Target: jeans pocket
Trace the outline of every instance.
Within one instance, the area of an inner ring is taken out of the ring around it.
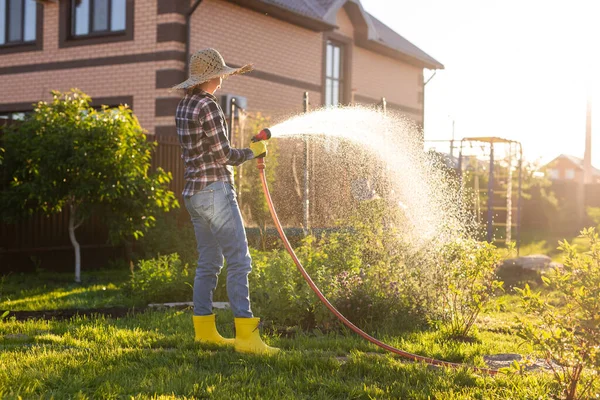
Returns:
[[[211,191],[202,191],[197,193],[190,198],[190,203],[194,211],[203,217],[208,219],[212,218],[214,211],[214,191],[210,190]]]

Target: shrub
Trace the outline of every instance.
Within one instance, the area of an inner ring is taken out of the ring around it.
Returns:
[[[588,217],[596,227],[596,229],[600,229],[600,207],[588,207],[587,209],[587,213]]]
[[[520,318],[519,336],[532,344],[543,353],[562,392],[564,398],[570,400],[597,397],[600,393],[592,393],[600,368],[600,239],[594,228],[582,230],[581,235],[590,241],[590,251],[585,253],[579,252],[575,246],[565,241],[560,243],[559,249],[564,252],[564,268],[554,269],[542,278],[547,287],[555,291],[559,297],[558,304],[553,304],[543,298],[541,292],[533,292],[528,285],[518,291],[527,310],[540,318],[541,324],[533,324],[530,319]]]
[[[180,210],[170,212],[158,215],[154,226],[136,243],[135,252],[138,258],[148,259],[157,257],[161,254],[177,253],[182,262],[195,267],[198,258],[197,247],[193,226],[186,211],[184,216]]]
[[[290,326],[300,326],[304,328],[313,328],[315,324],[315,307],[318,307],[318,299],[312,293],[310,289],[296,269],[295,265],[287,253],[280,250],[276,250],[266,253],[252,250],[253,270],[249,277],[252,306],[255,313],[266,319],[270,320],[279,325]],[[318,281],[316,274],[313,278]]]
[[[382,261],[372,265],[364,261],[372,259],[374,248],[370,253],[363,250],[368,244],[360,231],[347,231],[325,235],[320,238],[308,235],[296,251],[304,267],[328,300],[352,322],[365,329],[391,329],[412,327],[424,320],[418,297],[411,296],[417,289],[402,277],[409,270],[402,265],[386,263]],[[252,304],[257,314],[278,324],[298,326],[308,329],[318,327],[326,330],[340,327],[335,316],[323,305],[304,280],[287,253],[279,250],[268,253],[253,252],[254,270],[250,277]]]
[[[495,272],[501,257],[494,245],[469,239],[470,240],[458,240],[445,246],[442,250],[439,270],[438,291],[441,302],[442,319],[447,323],[448,334],[453,337],[460,338],[467,338],[480,312],[496,290],[501,289],[503,283],[495,279]]]
[[[194,270],[180,260],[179,255],[175,254],[159,256],[155,258],[147,260],[140,260],[133,272],[130,280],[126,287],[126,293],[144,303],[155,302],[192,301],[192,288],[194,276]]]

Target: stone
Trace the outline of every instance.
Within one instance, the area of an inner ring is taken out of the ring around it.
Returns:
[[[549,256],[540,254],[535,255],[521,256],[521,257],[509,259],[505,260],[503,264],[504,267],[514,266],[524,268],[522,269],[529,270],[539,272],[543,272],[548,270],[554,268],[562,266],[561,264],[553,262]]]
[[[543,370],[545,371],[555,369],[559,367],[556,363],[552,362],[548,363],[545,359],[533,359],[529,358],[525,360],[520,354],[508,353],[502,354],[488,355],[484,356],[484,361],[488,366],[490,368],[495,369],[508,368],[516,361],[520,363],[525,371],[539,370]]]

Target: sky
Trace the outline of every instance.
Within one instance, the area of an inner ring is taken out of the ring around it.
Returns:
[[[455,139],[477,136],[494,136],[521,141],[527,161],[546,163],[563,153],[583,158],[585,142],[586,99],[594,93],[598,104],[592,104],[592,152],[592,164],[600,169],[600,78],[600,6],[598,0],[361,0],[363,8],[444,65],[425,87],[425,140],[451,139],[453,122]],[[426,81],[434,71],[424,70]]]

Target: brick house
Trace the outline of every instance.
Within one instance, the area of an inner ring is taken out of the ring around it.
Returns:
[[[113,105],[125,102],[131,105],[148,134],[173,132],[173,113],[181,93],[168,91],[171,86],[185,79],[187,55],[198,48],[216,47],[231,66],[253,61],[256,70],[250,74],[225,81],[220,94],[245,97],[247,110],[274,116],[302,110],[302,94],[308,91],[311,105],[360,103],[375,104],[385,97],[389,108],[401,110],[418,123],[423,124],[424,100],[423,68],[440,69],[442,65],[365,11],[359,0],[38,0],[0,0],[0,112],[2,118],[20,118],[20,113],[31,110],[31,102],[50,99],[49,90],[66,90],[76,87],[87,93],[98,103]]]
[[[424,90],[423,69],[442,69],[441,64],[366,12],[359,0],[0,0],[0,119],[17,120],[33,108],[31,103],[51,99],[50,91],[78,88],[91,96],[95,104],[117,105],[125,103],[131,106],[143,127],[160,142],[175,142],[174,110],[182,94],[169,89],[186,78],[186,60],[195,50],[210,47],[218,49],[231,67],[254,62],[255,70],[248,74],[226,80],[219,94],[225,100],[233,96],[244,101],[245,110],[275,117],[302,111],[304,93],[308,93],[311,107],[351,103],[376,104],[385,96],[388,108],[401,111],[422,126],[424,111]],[[24,255],[41,247],[63,250],[70,255],[70,247],[62,216],[55,216],[52,223],[61,227],[41,230],[36,222],[2,231],[1,239],[11,242],[3,245]],[[83,249],[102,248],[97,228],[83,225],[80,234]],[[302,209],[300,198],[288,199],[285,194],[273,193],[277,203],[289,205],[290,210]],[[300,220],[284,209],[279,214],[290,226],[298,226]],[[314,210],[322,207],[326,215],[327,198],[314,202]],[[171,169],[176,178],[182,170]],[[289,161],[282,155],[283,166]]]
[[[583,183],[584,177],[584,160],[570,155],[561,154],[553,160],[546,164],[544,168],[549,179],[554,182],[564,182]],[[600,170],[596,168],[592,167],[592,183],[600,184]]]

